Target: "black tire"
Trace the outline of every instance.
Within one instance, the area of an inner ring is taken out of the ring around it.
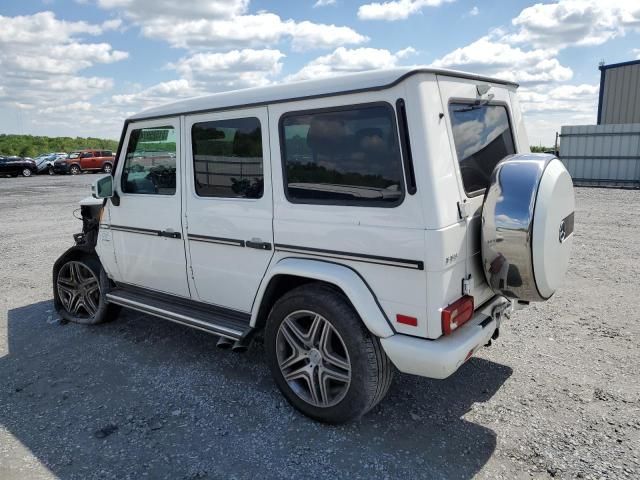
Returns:
[[[55,171],[54,171],[53,167],[49,167],[48,170],[48,174],[52,176],[55,175]]]
[[[33,173],[31,169],[29,168],[24,168],[21,173],[23,177],[30,177]]]
[[[277,385],[290,404],[304,414],[318,421],[334,424],[343,423],[359,418],[370,410],[384,398],[392,382],[394,367],[382,349],[379,339],[370,333],[346,297],[340,292],[328,285],[321,283],[310,283],[291,290],[277,301],[268,317],[264,338],[267,361]],[[318,314],[337,331],[347,352],[351,370],[350,375],[350,382],[343,397],[335,404],[325,407],[313,405],[296,393],[285,379],[279,363],[277,337],[281,325],[293,312],[308,311]]]
[[[103,173],[110,174],[112,170],[112,165],[109,163],[105,163],[102,170]]]
[[[110,287],[110,281],[96,256],[88,255],[72,256],[59,266],[56,272],[54,288],[55,302],[56,311],[65,320],[79,324],[92,325],[106,322],[115,319],[119,313],[120,307],[107,302],[106,297],[106,293]],[[64,275],[67,270],[64,268],[71,263],[80,264],[90,270],[97,280],[99,287],[99,294],[96,300],[97,308],[94,314],[90,315],[88,311],[83,308],[76,312],[72,312],[67,309],[64,298],[65,292],[61,291],[59,285],[61,275]]]
[[[71,174],[72,175],[77,175],[81,173],[81,170],[79,166],[74,164],[70,166],[69,171]]]

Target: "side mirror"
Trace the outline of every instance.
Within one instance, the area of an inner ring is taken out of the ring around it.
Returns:
[[[94,181],[91,187],[91,192],[93,197],[100,199],[105,198],[109,198],[113,197],[114,193],[113,182],[113,177],[110,175],[106,175]]]

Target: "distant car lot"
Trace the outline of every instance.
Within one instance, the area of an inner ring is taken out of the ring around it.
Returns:
[[[34,174],[69,174],[76,175],[86,172],[97,172],[110,173],[114,164],[115,158],[113,151],[101,149],[82,149],[68,153],[60,152],[52,152],[42,154],[33,159],[28,157],[10,156],[0,154],[0,176],[20,176],[28,177]]]
[[[640,386],[637,369],[640,359],[639,287],[640,231],[638,191],[576,188],[576,228],[575,249],[565,285],[550,301],[519,312],[501,329],[498,348],[483,349],[452,377],[442,382],[398,374],[390,396],[360,422],[338,427],[320,425],[294,412],[281,397],[271,379],[259,343],[243,355],[215,349],[216,337],[133,312],[125,312],[118,321],[93,328],[57,322],[51,302],[51,264],[72,242],[71,234],[80,230],[80,223],[72,215],[79,199],[88,196],[92,175],[0,179],[1,273],[3,284],[0,306],[0,479],[136,478],[386,478],[638,478],[640,474]]]

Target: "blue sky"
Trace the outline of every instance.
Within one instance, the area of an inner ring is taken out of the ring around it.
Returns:
[[[640,2],[636,0],[559,0],[541,3],[523,1],[409,0],[301,0],[291,1],[239,0],[25,0],[18,2],[0,1],[0,132],[57,135],[90,135],[117,138],[124,117],[141,109],[187,97],[220,91],[399,65],[430,65],[498,76],[518,81],[531,144],[550,144],[562,124],[595,124],[599,76],[598,62],[615,63],[640,58]]]

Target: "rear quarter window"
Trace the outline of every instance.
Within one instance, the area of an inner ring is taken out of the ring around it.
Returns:
[[[293,203],[385,207],[395,206],[402,202],[404,195],[404,178],[394,111],[389,104],[368,104],[288,113],[281,118],[280,131],[286,197]]]
[[[481,194],[489,185],[492,173],[497,163],[506,156],[516,153],[512,130],[509,119],[507,108],[502,105],[479,105],[472,102],[454,102],[449,104],[449,109],[455,146],[464,188],[467,194],[471,196]]]

